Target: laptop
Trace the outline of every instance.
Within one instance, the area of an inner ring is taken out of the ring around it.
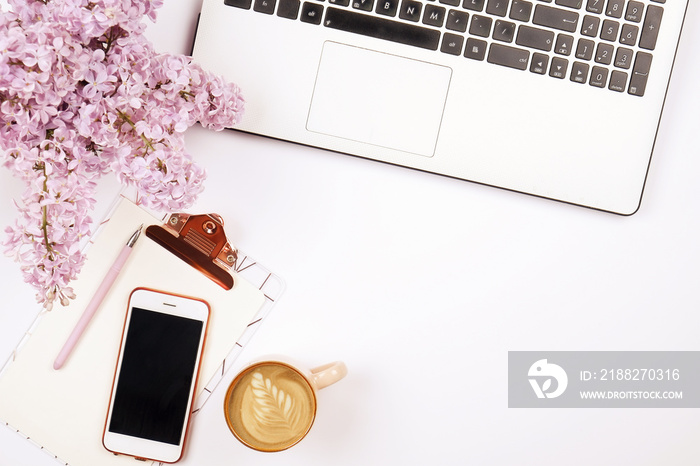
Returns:
[[[246,114],[238,129],[243,131],[629,216],[639,209],[688,0],[204,0],[193,49],[193,57],[205,67],[240,85],[246,99]]]

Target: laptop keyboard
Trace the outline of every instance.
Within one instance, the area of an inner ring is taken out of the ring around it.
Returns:
[[[567,79],[574,83],[640,96],[644,94],[663,14],[663,0],[640,1],[622,0],[341,0],[280,0],[224,0],[226,5],[318,26],[331,28],[422,48],[559,79]]]

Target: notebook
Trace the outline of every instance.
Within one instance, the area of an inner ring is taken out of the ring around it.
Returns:
[[[129,295],[135,287],[146,287],[205,299],[210,305],[210,317],[197,387],[193,423],[196,430],[196,414],[203,406],[283,291],[283,281],[240,251],[232,272],[236,285],[228,291],[144,235],[134,246],[133,252],[64,366],[59,370],[53,370],[53,362],[95,290],[128,238],[139,225],[161,224],[155,217],[123,197],[91,242],[87,252],[87,259],[78,279],[72,283],[78,297],[67,307],[56,306],[52,311],[43,311],[5,365],[0,367],[0,424],[15,430],[61,462],[73,466],[152,464],[135,461],[132,457],[112,454],[103,447],[102,438]]]
[[[246,116],[238,129],[249,132],[611,212],[631,215],[639,208],[688,0],[204,0],[193,49],[193,57],[207,68],[240,85],[246,98]]]

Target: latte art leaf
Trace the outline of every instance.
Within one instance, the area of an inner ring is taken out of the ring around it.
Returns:
[[[256,421],[262,430],[272,431],[276,431],[281,434],[285,431],[288,435],[298,431],[301,427],[300,424],[302,420],[302,410],[295,400],[290,394],[279,388],[268,378],[266,378],[258,372],[252,375],[251,385],[253,397],[253,414]]]

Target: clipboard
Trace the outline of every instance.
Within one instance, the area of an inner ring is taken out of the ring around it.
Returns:
[[[223,233],[223,222],[219,216],[175,214],[162,219],[170,223],[163,223],[150,213],[121,196],[112,212],[100,226],[86,251],[87,259],[79,278],[73,284],[77,297],[67,306],[41,312],[0,372],[0,423],[20,433],[63,464],[74,466],[110,466],[145,464],[127,456],[115,456],[102,447],[102,436],[128,295],[135,287],[144,286],[205,299],[211,306],[210,328],[198,381],[193,416],[202,408],[235,360],[284,291],[283,281],[247,255],[235,249],[227,240],[208,253],[199,244],[198,255],[184,247],[179,252],[152,237],[140,239],[117,279],[63,368],[57,372],[52,368],[53,361],[125,240],[142,222],[148,231],[163,232],[173,237],[166,239],[174,244],[186,244],[187,232],[184,228],[189,221],[211,221]],[[205,260],[234,279],[228,290],[196,265]]]

